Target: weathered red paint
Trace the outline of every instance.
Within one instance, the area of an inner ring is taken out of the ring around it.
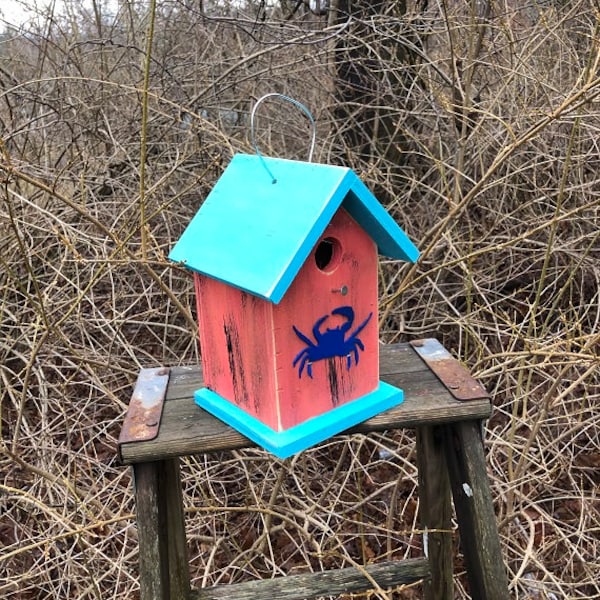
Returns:
[[[375,390],[378,384],[377,249],[374,242],[344,209],[339,209],[320,239],[335,240],[328,265],[320,269],[315,257],[316,245],[280,303],[275,305],[213,279],[195,273],[202,360],[206,386],[277,431],[282,431]],[[345,356],[326,359],[312,363],[312,380],[305,371],[299,378],[299,365],[293,366],[294,359],[306,345],[292,330],[293,325],[312,340],[312,327],[321,316],[330,315],[321,330],[341,325],[344,320],[341,316],[331,315],[332,310],[341,306],[351,306],[355,314],[354,322],[346,338],[372,313],[371,319],[358,336],[364,345],[364,351],[359,350],[359,362],[347,368]]]

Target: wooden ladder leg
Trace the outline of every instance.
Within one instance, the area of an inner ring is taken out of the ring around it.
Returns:
[[[419,517],[421,526],[426,532],[427,554],[431,568],[431,578],[424,583],[424,600],[453,600],[453,571],[451,523],[452,511],[450,487],[446,463],[443,431],[439,427],[423,426],[417,428],[417,456],[419,491]]]
[[[141,600],[169,600],[168,568],[167,551],[164,542],[163,533],[165,528],[164,517],[160,510],[159,494],[159,475],[158,462],[133,464],[139,545],[140,591]]]
[[[179,458],[133,465],[139,542],[140,584],[141,600],[188,600],[190,592],[189,570],[185,532]]]
[[[479,421],[462,421],[445,426],[448,469],[458,523],[462,549],[465,559],[472,600],[506,600],[510,598],[508,590],[508,581],[503,561],[487,472]]]
[[[160,471],[159,488],[161,496],[161,506],[165,516],[167,539],[167,546],[170,596],[171,600],[188,600],[190,592],[189,560],[185,530],[183,498],[183,493],[180,472],[180,462],[179,457],[161,462]]]

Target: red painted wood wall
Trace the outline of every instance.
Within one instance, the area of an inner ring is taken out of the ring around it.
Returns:
[[[202,361],[206,386],[277,431],[284,430],[375,390],[379,381],[377,293],[377,249],[374,242],[344,209],[340,207],[280,303],[276,305],[206,276],[195,274],[195,278]],[[342,306],[350,306],[354,313],[354,322],[344,338],[351,341],[351,334],[369,318],[367,323],[357,336],[364,346],[364,352],[355,344],[348,344],[351,365],[348,370],[346,356],[326,359],[311,363],[312,379],[308,373],[308,360],[299,376],[303,354],[294,367],[293,361],[307,346],[293,330],[293,325],[316,344],[312,331],[317,319],[329,315],[321,326],[320,331],[341,326],[347,319],[340,315],[331,315],[332,311]],[[359,362],[355,362],[354,348],[358,351]]]

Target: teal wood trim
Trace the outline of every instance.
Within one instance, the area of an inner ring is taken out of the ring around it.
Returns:
[[[279,301],[297,274],[303,263],[347,193],[348,185],[343,182],[349,173],[348,169],[273,159],[266,159],[278,182],[273,184],[256,156],[236,155],[182,235],[168,257],[172,260],[184,263],[186,267],[273,302]]]
[[[381,254],[414,262],[418,256],[418,250],[359,178],[348,168],[264,157],[265,161],[276,180],[275,184],[257,156],[237,154],[233,159],[181,236],[169,255],[172,261],[182,263],[188,268],[275,303],[281,300],[339,207],[343,206],[375,242]]]
[[[419,256],[419,252],[417,248],[361,180],[352,171],[351,175],[353,179],[350,191],[342,205],[370,236],[377,245],[379,254],[391,258],[399,259],[415,263]]]
[[[274,284],[267,298],[275,303],[279,303],[298,274],[301,268],[334,216],[349,191],[351,172],[347,171],[343,178],[332,192],[328,201],[314,217],[314,222],[303,238],[298,239],[299,245],[295,253],[290,255],[288,263],[278,280]]]
[[[194,393],[195,402],[201,407],[226,423],[260,446],[280,458],[286,458],[321,442],[403,402],[404,396],[403,391],[380,380],[379,386],[375,391],[284,431],[277,432],[211,390],[203,388]]]

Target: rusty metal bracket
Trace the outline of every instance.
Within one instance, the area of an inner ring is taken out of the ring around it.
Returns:
[[[133,442],[153,440],[158,434],[159,428],[170,372],[168,368],[162,367],[160,368],[142,369],[139,374],[120,435],[118,444],[120,449],[122,444]]]
[[[474,379],[467,369],[451,356],[438,340],[431,338],[412,341],[409,343],[426,364],[453,396],[458,400],[464,401],[485,398],[489,398],[489,394],[478,381]]]

